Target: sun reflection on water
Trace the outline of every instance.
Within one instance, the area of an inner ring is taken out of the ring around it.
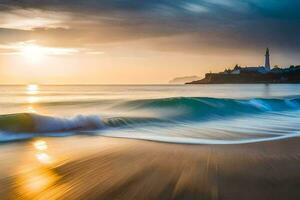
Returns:
[[[25,107],[26,112],[33,113],[37,113],[36,106],[35,106],[40,100],[41,99],[37,96],[36,96],[39,92],[39,86],[36,84],[30,84],[26,86],[25,92],[27,95],[25,101],[28,104],[26,108]]]
[[[39,86],[36,84],[30,84],[26,86],[26,93],[29,94],[37,94],[39,89]]]
[[[29,105],[26,110],[27,112],[32,113],[37,113],[36,109],[31,105]]]
[[[39,102],[39,97],[33,96],[28,96],[27,98],[27,102],[31,104],[33,104]]]

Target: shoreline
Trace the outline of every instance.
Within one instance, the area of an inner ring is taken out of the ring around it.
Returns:
[[[291,138],[273,141],[247,144],[221,145],[189,145],[104,137],[78,137],[71,138],[44,138],[48,148],[44,151],[34,149],[31,142],[2,145],[0,159],[5,164],[1,166],[0,181],[0,195],[6,199],[33,199],[86,199],[229,199],[300,199],[300,193],[298,189],[300,177],[299,171],[300,161],[300,138]],[[40,153],[45,156],[38,157]]]

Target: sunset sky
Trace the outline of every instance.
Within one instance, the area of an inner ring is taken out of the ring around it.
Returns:
[[[151,84],[167,83],[173,77],[196,75],[201,76],[210,71],[216,72],[237,64],[245,66],[263,65],[265,48],[269,47],[271,51],[271,65],[288,66],[292,64],[300,64],[300,39],[299,35],[300,27],[300,1],[296,0],[147,0],[39,0],[0,0],[0,84],[26,84],[30,83],[49,84]]]

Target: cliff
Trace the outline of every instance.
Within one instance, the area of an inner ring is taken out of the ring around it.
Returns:
[[[237,74],[228,74],[214,73],[210,73],[206,74],[204,79],[187,83],[185,84],[243,84],[264,83],[300,83],[300,69],[298,70],[289,71],[275,72],[271,72],[264,74],[254,72],[252,73],[248,72]]]

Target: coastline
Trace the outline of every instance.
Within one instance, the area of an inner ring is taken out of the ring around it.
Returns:
[[[40,152],[32,147],[32,141],[10,145],[1,145],[2,153],[0,158],[2,162],[0,183],[1,187],[0,194],[5,199],[48,199],[166,199],[283,199],[300,199],[300,193],[298,189],[300,177],[299,171],[300,157],[300,138],[294,138],[265,142],[246,144],[224,145],[195,145],[173,144],[136,140],[99,137],[75,137],[58,139],[52,138],[43,139],[49,144],[46,153],[53,162],[40,162],[48,160],[38,160],[36,155]],[[33,180],[39,184],[34,186]]]

